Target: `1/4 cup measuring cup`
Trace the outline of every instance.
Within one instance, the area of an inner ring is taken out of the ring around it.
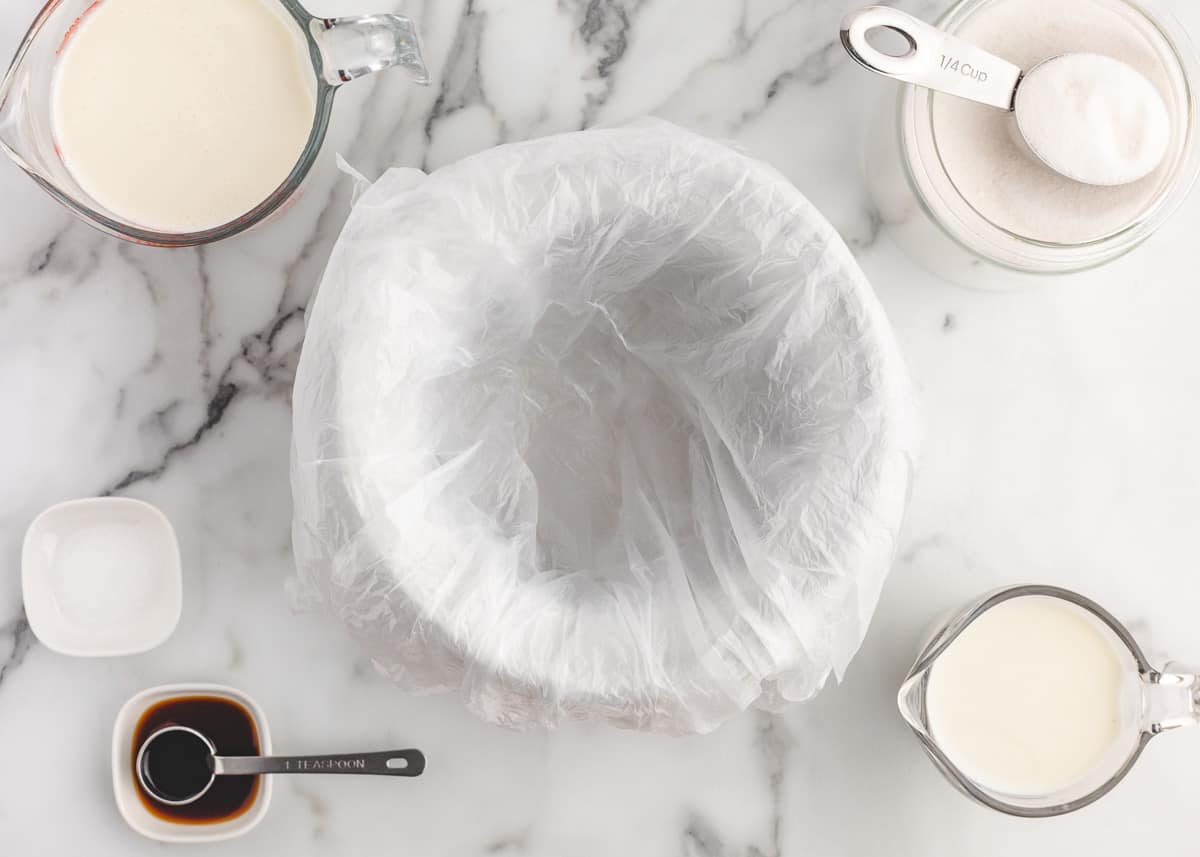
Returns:
[[[898,703],[902,714],[921,742],[924,750],[945,777],[965,795],[992,809],[1020,817],[1047,817],[1071,812],[1091,804],[1114,788],[1132,767],[1151,738],[1167,730],[1200,723],[1200,676],[1154,669],[1129,631],[1100,605],[1072,591],[1045,585],[1027,585],[992,592],[969,604],[938,628],[926,643],[900,689]],[[1017,793],[983,782],[955,762],[931,721],[930,682],[940,662],[955,641],[984,614],[1009,600],[1033,596],[1061,600],[1110,646],[1119,670],[1112,710],[1114,718],[1113,739],[1082,775],[1068,785],[1042,793]]]
[[[312,63],[315,109],[307,142],[297,162],[280,186],[248,212],[222,225],[196,232],[164,232],[142,227],[112,213],[86,193],[68,170],[55,143],[52,119],[53,89],[57,63],[69,38],[104,0],[50,0],[34,19],[0,87],[0,148],[45,190],[88,224],[122,239],[158,246],[192,246],[221,240],[251,228],[279,210],[298,190],[317,158],[329,124],[335,93],[343,83],[392,66],[403,68],[416,83],[427,84],[429,79],[413,20],[393,14],[332,18],[314,17],[293,0],[276,0],[306,46]]]
[[[952,143],[947,113],[938,105],[954,100],[908,84],[888,90],[870,113],[863,135],[863,166],[868,189],[889,237],[914,261],[950,282],[973,288],[1004,291],[1048,285],[1055,275],[1069,274],[1108,264],[1139,246],[1169,220],[1189,194],[1200,169],[1200,60],[1191,35],[1178,19],[1174,4],[1160,0],[1053,0],[959,0],[934,22],[938,29],[982,42],[979,32],[1008,17],[1008,8],[1035,9],[1021,29],[1044,37],[1051,48],[1038,56],[1008,57],[1025,65],[1061,52],[1090,51],[1117,56],[1126,40],[1153,61],[1166,81],[1160,91],[1178,122],[1161,181],[1150,180],[1145,204],[1100,237],[1059,241],[1006,228],[984,212],[967,190],[966,178],[951,171],[948,151]],[[981,164],[994,163],[991,151],[972,147],[961,152],[978,154]],[[1029,204],[1031,197],[1023,193],[1011,198],[1017,205]],[[1085,6],[1092,12],[1075,19],[1073,11]],[[1085,189],[1085,196],[1105,196],[1105,192]],[[999,181],[979,185],[991,190]],[[1096,40],[1105,33],[1103,46]]]

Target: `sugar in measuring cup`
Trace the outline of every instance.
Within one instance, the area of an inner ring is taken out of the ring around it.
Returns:
[[[191,246],[219,240],[249,229],[276,212],[295,194],[318,156],[330,119],[335,94],[343,83],[390,66],[401,67],[417,84],[429,82],[414,22],[392,14],[334,18],[317,18],[291,0],[51,0],[35,18],[0,88],[0,148],[56,199],[90,225],[123,239],[160,246]]]
[[[1151,738],[1167,730],[1200,722],[1200,680],[1196,675],[1172,673],[1153,668],[1128,630],[1101,606],[1076,593],[1054,586],[1019,586],[991,593],[964,608],[935,632],[918,657],[898,695],[901,712],[940,771],[965,794],[990,808],[1021,817],[1046,817],[1078,810],[1105,795],[1125,776]]]

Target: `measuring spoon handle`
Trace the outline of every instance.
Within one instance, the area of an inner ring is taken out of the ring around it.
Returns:
[[[840,33],[843,46],[854,60],[869,70],[887,77],[1006,110],[1012,109],[1015,91],[1022,74],[1020,67],[897,9],[880,6],[870,6],[851,13],[843,21]],[[871,46],[867,39],[868,32],[881,28],[900,34],[908,44],[907,52],[896,57]]]
[[[212,756],[214,775],[243,775],[300,773],[380,775],[414,777],[422,773],[425,766],[425,757],[420,751],[413,749],[331,755],[287,756]]]

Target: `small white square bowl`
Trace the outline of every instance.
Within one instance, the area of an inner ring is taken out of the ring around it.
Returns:
[[[216,842],[243,835],[257,825],[267,813],[272,797],[272,776],[262,776],[253,804],[240,815],[227,821],[211,823],[173,823],[152,814],[142,803],[135,783],[133,738],[139,719],[148,708],[167,699],[176,697],[211,696],[229,699],[243,706],[252,716],[258,736],[261,754],[271,754],[271,741],[266,716],[257,703],[245,693],[230,687],[214,684],[175,684],[155,687],[142,691],[128,700],[118,713],[114,726],[112,742],[112,775],[115,799],[120,814],[132,829],[146,837],[163,842],[182,843]]]
[[[65,655],[97,657],[131,655],[151,649],[166,641],[178,624],[182,605],[181,556],[173,526],[162,512],[148,503],[128,498],[106,497],[70,501],[53,506],[38,515],[26,532],[22,556],[22,585],[26,614],[33,632],[46,647]]]

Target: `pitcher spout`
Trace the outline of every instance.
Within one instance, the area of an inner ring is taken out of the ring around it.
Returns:
[[[58,159],[51,130],[44,110],[40,111],[34,108],[40,97],[37,89],[39,81],[22,60],[24,53],[19,53],[0,85],[0,150],[28,174],[44,186],[51,188],[57,185],[55,169]]]
[[[926,713],[925,698],[926,686],[928,679],[928,669],[912,674],[904,681],[897,695],[897,705],[902,716],[911,728],[919,734],[929,738]]]
[[[424,60],[415,23],[408,18],[391,13],[366,16],[312,19],[311,26],[312,36],[320,48],[323,66],[322,73],[327,82],[335,86],[390,67],[402,67],[414,82],[424,85],[430,83],[430,74]]]
[[[15,64],[0,83],[0,147],[9,158],[28,171],[33,171],[29,161],[29,149],[26,143],[27,135],[22,132],[24,115],[22,91],[17,82],[21,71]]]

